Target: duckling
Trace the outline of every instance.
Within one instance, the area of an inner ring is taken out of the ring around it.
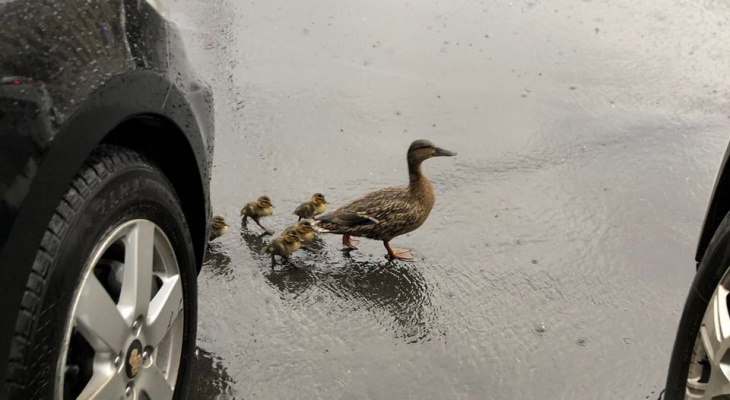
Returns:
[[[302,268],[300,266],[290,260],[290,256],[301,247],[301,242],[295,229],[287,229],[280,236],[275,239],[266,247],[265,251],[271,255],[271,268],[274,269],[276,263],[275,256],[278,255],[291,264],[298,268]]]
[[[221,236],[227,232],[228,226],[225,220],[222,216],[214,216],[212,222],[211,228],[209,236],[209,241]]]
[[[294,230],[297,234],[301,242],[309,242],[313,240],[315,236],[313,228],[311,222],[304,220],[306,221],[299,221],[294,225],[287,227],[284,231],[290,230]]]
[[[426,221],[435,202],[435,197],[432,185],[422,173],[420,164],[427,159],[440,156],[455,156],[457,153],[437,147],[428,140],[417,140],[412,142],[407,152],[407,160],[409,175],[409,185],[402,187],[389,187],[366,194],[347,203],[329,213],[315,217],[314,228],[319,231],[343,235],[342,242],[345,250],[355,249],[358,241],[351,239],[351,236],[368,238],[382,241],[390,258],[409,261],[413,259],[409,250],[392,249],[388,243],[394,238],[417,229]]]
[[[273,213],[273,206],[269,197],[264,195],[259,197],[256,201],[250,202],[243,207],[240,214],[243,218],[242,223],[245,228],[247,225],[247,219],[250,218],[268,234],[273,235],[273,231],[270,229],[263,226],[259,220],[264,217],[269,216]]]
[[[320,193],[315,193],[308,202],[303,203],[296,208],[293,214],[298,216],[300,221],[303,219],[311,219],[316,216],[322,214],[326,211],[327,203],[324,196]]]

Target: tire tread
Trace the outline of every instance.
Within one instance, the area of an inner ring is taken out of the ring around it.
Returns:
[[[82,206],[104,179],[125,165],[132,163],[144,163],[156,169],[153,164],[138,153],[121,147],[106,145],[101,145],[91,154],[75,177],[56,208],[42,239],[28,279],[20,310],[15,325],[14,336],[11,342],[10,356],[5,375],[6,388],[10,399],[25,399],[29,390],[36,393],[48,384],[42,376],[29,376],[29,366],[33,365],[28,358],[30,346],[33,341],[32,332],[39,330],[38,321],[44,296],[44,292],[50,273],[52,262],[59,250],[72,220],[78,215]]]

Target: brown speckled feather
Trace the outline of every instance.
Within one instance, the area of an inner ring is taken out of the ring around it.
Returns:
[[[303,203],[296,208],[293,214],[299,216],[297,217],[306,218],[310,218],[310,219],[314,216],[315,206],[310,202],[305,202],[307,203]]]

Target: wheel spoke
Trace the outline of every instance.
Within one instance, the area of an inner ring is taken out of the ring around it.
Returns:
[[[727,296],[728,292],[720,285],[713,295],[708,305],[708,309],[705,314],[702,325],[700,329],[701,338],[713,370],[719,367],[724,358],[730,344],[730,318],[727,307]]]
[[[144,368],[136,383],[139,391],[146,393],[149,399],[159,400],[172,399],[174,393],[173,388],[171,388],[161,370],[153,363],[150,367]]]
[[[104,399],[116,400],[124,398],[126,386],[122,375],[115,372],[111,375],[103,373],[95,368],[93,376],[78,398],[79,400]]]
[[[696,399],[701,400],[705,398],[707,394],[707,383],[701,383],[696,380],[688,380],[687,383],[686,397],[690,399]]]
[[[711,400],[715,399],[719,396],[726,395],[724,396],[730,395],[730,383],[723,376],[718,379],[711,377],[709,381],[705,383],[701,383],[695,380],[687,380],[687,386],[686,397],[690,399],[707,400]]]
[[[125,254],[125,265],[119,305],[128,321],[134,321],[138,316],[147,314],[151,296],[153,263],[155,225],[149,221],[144,220],[137,223],[132,229],[127,238]]]
[[[151,302],[146,324],[145,338],[147,345],[156,346],[160,343],[178,317],[179,313],[183,306],[183,291],[179,274],[166,280]]]
[[[121,351],[130,327],[123,318],[110,296],[92,272],[81,290],[75,315],[75,324],[81,334],[97,352],[110,352],[116,355]]]

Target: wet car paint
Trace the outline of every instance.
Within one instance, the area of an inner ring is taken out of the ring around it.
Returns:
[[[226,216],[232,228],[213,243],[200,280],[200,349],[216,357],[216,368],[198,367],[200,375],[226,384],[193,398],[308,398],[656,398],[663,384],[677,322],[694,269],[694,251],[714,179],[728,140],[728,57],[727,6],[721,3],[671,2],[440,2],[296,3],[277,1],[235,3],[221,0],[179,4],[172,15],[182,30],[194,64],[212,80],[216,99],[216,153],[212,185],[213,212]],[[339,251],[339,237],[322,236],[315,251],[299,251],[295,258],[313,269],[305,273],[283,268],[271,271],[261,249],[268,240],[255,226],[243,231],[237,220],[240,206],[262,194],[270,195],[277,209],[264,223],[278,231],[297,220],[290,212],[315,192],[322,192],[334,206],[368,190],[407,182],[405,151],[410,141],[422,137],[460,154],[456,158],[427,160],[423,169],[436,189],[436,205],[424,227],[391,243],[414,251],[414,263],[386,263],[381,243],[364,240],[349,256]]]
[[[0,366],[5,366],[12,355],[10,351],[15,324],[37,251],[53,214],[74,175],[99,142],[124,144],[144,153],[160,167],[177,188],[193,239],[197,257],[202,265],[210,204],[208,195],[212,149],[212,106],[209,88],[190,71],[181,42],[164,18],[145,2],[116,1],[27,1],[0,1],[0,153],[0,279],[3,283],[0,312],[11,329],[0,330]],[[138,132],[152,125],[156,134],[131,144],[123,141],[133,134],[118,127],[139,119]],[[174,159],[156,144],[162,142],[177,148]],[[178,180],[178,171],[185,175]]]

